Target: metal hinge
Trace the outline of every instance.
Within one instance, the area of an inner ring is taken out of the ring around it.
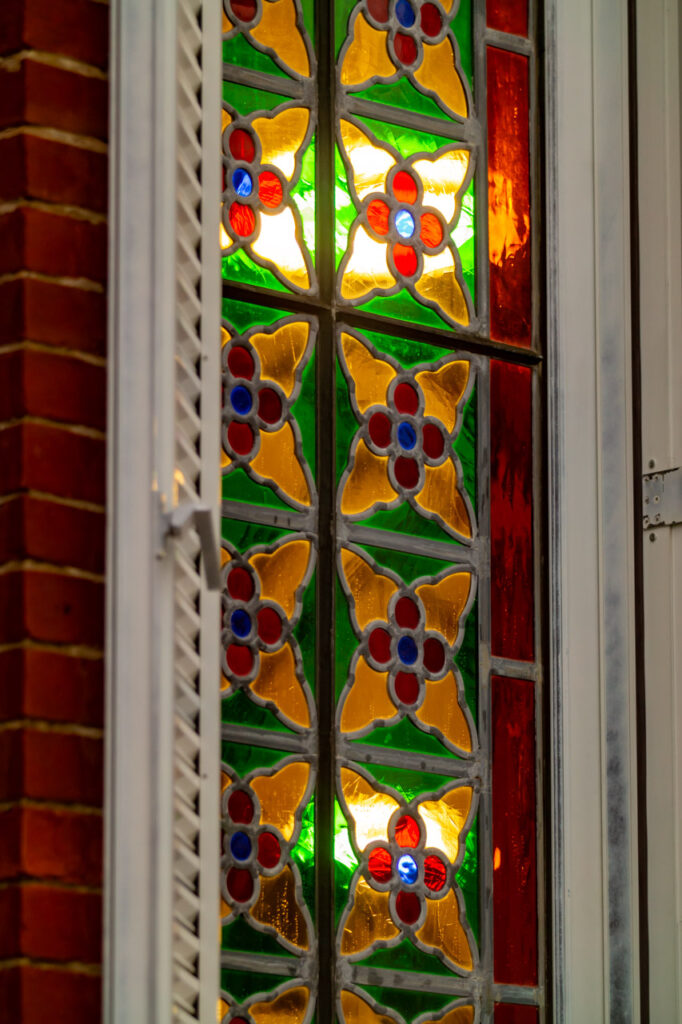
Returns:
[[[164,542],[168,537],[179,537],[189,525],[193,525],[199,536],[201,546],[203,567],[208,590],[216,591],[221,589],[221,578],[219,561],[213,525],[213,515],[211,509],[205,505],[189,502],[180,505],[168,512],[162,512],[162,533]]]
[[[676,525],[682,523],[682,468],[678,467],[667,471],[643,475],[643,529],[647,530],[666,525]]]

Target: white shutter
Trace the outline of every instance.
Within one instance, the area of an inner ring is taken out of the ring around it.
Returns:
[[[105,908],[105,1020],[110,1024],[177,1021],[214,1023],[218,988],[218,768],[219,764],[218,595],[208,589],[201,540],[192,509],[208,506],[217,542],[219,485],[219,334],[220,292],[218,234],[220,155],[220,12],[215,3],[120,0],[112,6],[112,108],[110,294],[108,680]],[[166,526],[175,509],[173,537]]]

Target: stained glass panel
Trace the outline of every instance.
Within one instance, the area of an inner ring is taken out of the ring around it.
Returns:
[[[541,356],[534,348],[532,174],[534,52],[524,3],[471,0],[338,0],[330,14],[313,0],[224,0],[223,44],[222,357],[223,580],[222,625],[222,992],[218,1019],[243,1024],[476,1024],[543,1019],[537,904],[539,818],[535,758],[537,612],[535,550],[539,502],[535,480],[536,386]]]

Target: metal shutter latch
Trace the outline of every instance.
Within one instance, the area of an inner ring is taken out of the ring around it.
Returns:
[[[186,502],[167,512],[162,512],[162,535],[164,539],[180,536],[189,526],[193,525],[197,532],[201,544],[202,560],[207,588],[211,591],[221,590],[221,580],[219,560],[213,525],[213,511],[206,505],[193,502]]]
[[[643,529],[648,530],[663,526],[670,526],[682,523],[682,468],[679,467],[666,471],[643,475]]]

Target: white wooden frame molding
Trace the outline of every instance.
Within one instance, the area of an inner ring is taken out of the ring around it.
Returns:
[[[547,159],[549,306],[548,368],[550,437],[551,634],[553,810],[554,966],[554,1020],[563,1024],[640,1021],[634,615],[632,396],[631,375],[630,217],[627,4],[619,0],[549,0],[546,5],[547,71]]]
[[[220,38],[220,12],[217,3],[189,0],[111,0],[111,124],[110,179],[107,666],[105,838],[104,1019],[107,1024],[214,1023],[218,987],[219,727],[218,660],[218,596],[209,593],[196,568],[198,538],[191,530],[173,543],[163,539],[162,514],[191,496],[215,504],[214,527],[218,521],[219,451],[219,345],[220,285],[217,253],[220,156],[220,47],[204,44]],[[201,647],[198,672],[182,678],[182,629],[192,642],[185,645],[188,662]],[[200,757],[192,758],[182,752],[193,751],[200,737]]]

